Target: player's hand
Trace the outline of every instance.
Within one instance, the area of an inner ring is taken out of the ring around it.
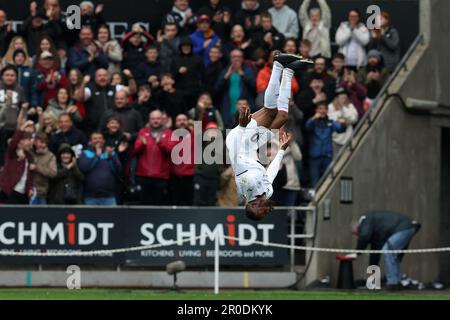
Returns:
[[[240,126],[245,128],[251,121],[251,117],[250,108],[248,107],[246,107],[239,110],[239,126]]]
[[[285,150],[289,147],[293,140],[293,135],[289,133],[285,132],[280,132],[280,139],[279,137],[280,144],[280,148],[281,150]]]

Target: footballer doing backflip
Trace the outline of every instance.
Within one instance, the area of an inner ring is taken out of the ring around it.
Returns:
[[[284,153],[291,141],[291,136],[286,133],[280,134],[280,150],[267,169],[262,165],[258,156],[258,150],[271,141],[273,137],[272,130],[278,130],[282,128],[288,119],[289,100],[291,96],[291,82],[295,72],[304,64],[310,64],[314,62],[300,56],[276,52],[274,56],[273,70],[265,95],[265,106],[253,115],[247,107],[239,109],[239,125],[227,135],[226,142],[232,166],[236,179],[237,191],[241,201],[245,202],[247,218],[257,221],[263,219],[273,208],[273,202],[269,200],[273,193],[272,184],[278,173]]]

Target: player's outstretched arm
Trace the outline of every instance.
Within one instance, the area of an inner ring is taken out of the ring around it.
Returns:
[[[270,183],[273,183],[280,169],[282,160],[283,160],[284,154],[286,150],[289,146],[291,143],[293,138],[292,134],[291,134],[284,132],[280,132],[280,149],[274,159],[269,166],[267,170],[267,175]]]

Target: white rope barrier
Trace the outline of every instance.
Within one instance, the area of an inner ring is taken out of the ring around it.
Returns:
[[[141,251],[173,246],[179,244],[180,244],[207,237],[203,235],[192,238],[191,237],[178,241],[173,240],[163,244],[158,244],[125,248],[102,250],[84,251],[62,252],[17,252],[4,250],[0,251],[0,256],[34,257],[64,257],[77,256],[82,257],[97,256],[110,255],[122,253]],[[365,250],[343,249],[327,248],[300,246],[258,241],[253,241],[253,245],[258,245],[266,247],[271,247],[285,249],[292,249],[300,251],[328,253],[353,254],[415,254],[438,253],[450,252],[450,247],[421,249],[397,250]],[[225,239],[230,240],[241,241],[241,239],[236,237],[224,236]],[[244,240],[248,243],[248,238]]]
[[[254,241],[253,244],[258,245],[269,247],[274,247],[278,248],[291,249],[302,251],[314,252],[350,254],[414,254],[435,253],[450,252],[450,247],[438,248],[422,249],[400,250],[365,250],[343,249],[322,248],[316,247],[308,247],[304,246],[288,245],[272,243],[268,242]],[[224,236],[225,239],[240,241],[240,239],[235,237]]]

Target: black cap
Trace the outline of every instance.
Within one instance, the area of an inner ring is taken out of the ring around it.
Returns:
[[[349,94],[347,88],[339,86],[339,87],[336,88],[335,93],[336,96],[342,94],[347,94],[347,95]]]

